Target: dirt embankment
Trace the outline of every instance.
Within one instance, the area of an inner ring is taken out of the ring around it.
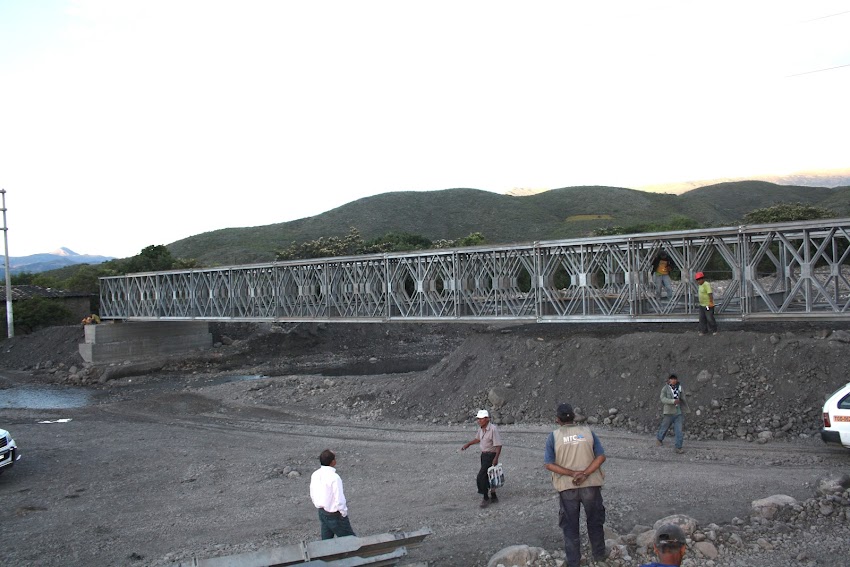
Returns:
[[[717,336],[698,337],[693,325],[534,325],[512,326],[424,325],[211,325],[216,348],[158,362],[156,371],[101,381],[106,369],[84,366],[76,350],[83,333],[79,327],[55,328],[0,343],[0,389],[27,382],[84,385],[95,393],[96,404],[88,408],[44,411],[0,409],[0,421],[12,427],[26,458],[1,481],[0,546],[16,565],[166,565],[172,561],[284,545],[317,537],[316,515],[305,495],[318,450],[331,445],[338,451],[356,529],[365,534],[430,525],[436,533],[410,557],[437,565],[478,566],[504,545],[525,543],[546,548],[555,558],[561,545],[551,484],[540,466],[542,444],[558,401],[571,401],[602,435],[608,456],[605,494],[610,536],[622,554],[612,564],[626,566],[649,560],[639,535],[667,514],[686,514],[701,523],[693,535],[720,554],[716,561],[694,551],[695,565],[842,565],[848,533],[850,493],[814,497],[819,478],[848,471],[845,453],[827,448],[816,438],[823,398],[847,381],[850,335],[842,325],[725,326]],[[475,458],[456,449],[473,435],[472,414],[480,407],[491,409],[504,430],[510,479],[499,505],[480,511],[473,481]],[[658,392],[670,371],[680,375],[694,411],[687,420],[685,456],[655,446],[651,436],[659,420]],[[773,517],[748,516],[752,500],[785,493],[801,501]],[[39,424],[59,417],[72,419],[64,424]]]
[[[322,387],[326,404],[345,415],[364,414],[439,423],[466,423],[476,408],[490,408],[497,423],[550,423],[553,407],[560,401],[570,401],[588,421],[642,433],[654,429],[659,415],[658,394],[668,373],[676,373],[687,391],[693,412],[688,421],[688,434],[695,439],[726,439],[767,440],[816,435],[820,425],[820,411],[824,398],[848,380],[846,367],[850,354],[850,334],[843,324],[744,325],[724,328],[717,336],[698,336],[693,325],[554,325],[490,326],[430,324],[299,325],[211,324],[216,348],[159,362],[162,373],[230,372],[271,376],[320,375],[325,377],[391,375],[399,377],[391,387],[370,386],[366,381],[336,381],[334,388]],[[30,371],[46,380],[63,383],[97,384],[107,368],[86,368],[76,349],[83,336],[80,326],[50,328],[32,335],[5,340],[0,349],[0,368]]]

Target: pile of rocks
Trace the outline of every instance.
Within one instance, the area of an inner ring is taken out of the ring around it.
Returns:
[[[81,386],[92,385],[98,383],[103,372],[96,367],[88,363],[73,364],[69,366],[62,362],[54,363],[51,359],[43,362],[35,364],[31,369],[40,375],[48,377],[51,382],[62,384]]]
[[[795,562],[802,565],[839,566],[846,564],[847,543],[850,539],[850,475],[836,474],[818,481],[816,496],[801,502],[787,495],[775,495],[752,502],[750,516],[746,519],[735,518],[726,525],[710,524],[700,527],[696,520],[684,515],[674,515],[659,519],[653,526],[635,526],[628,534],[619,535],[606,528],[606,541],[610,554],[606,564],[621,567],[654,562],[653,545],[656,529],[664,524],[676,524],[688,535],[688,552],[683,563],[684,567],[715,567],[719,565],[747,567],[774,567]],[[565,562],[563,549],[548,551],[541,548],[518,545],[503,549],[491,557],[487,567],[563,567]],[[586,532],[582,541],[587,542]]]

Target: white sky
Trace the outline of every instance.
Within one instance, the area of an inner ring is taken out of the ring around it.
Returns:
[[[632,187],[658,183],[848,167],[850,163],[850,1],[768,1],[479,1],[89,0],[0,0],[0,187],[6,190],[9,255],[22,256],[67,247],[78,253],[128,257],[151,244],[164,244],[219,228],[265,225],[315,215],[366,196],[392,191],[469,187],[499,192],[515,188],[552,188],[587,184]]]

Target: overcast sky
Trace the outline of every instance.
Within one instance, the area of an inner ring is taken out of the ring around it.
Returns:
[[[151,244],[164,244],[214,229],[272,224],[314,215],[366,196],[387,192],[468,187],[500,192],[516,188],[551,188],[580,185],[607,185],[637,188],[648,184],[848,167],[850,163],[850,1],[643,1],[573,2],[431,1],[0,0],[0,187],[6,190],[9,255],[22,256],[67,247],[78,253],[128,257]]]

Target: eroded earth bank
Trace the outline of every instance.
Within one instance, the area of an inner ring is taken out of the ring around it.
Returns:
[[[608,454],[604,492],[613,565],[637,565],[646,561],[646,534],[657,520],[676,513],[691,518],[692,548],[685,565],[846,565],[850,543],[850,451],[824,445],[818,436],[822,400],[849,380],[850,335],[845,324],[727,324],[717,336],[698,337],[694,325],[548,325],[496,326],[380,324],[292,325],[212,324],[216,348],[182,357],[105,367],[86,367],[76,352],[83,333],[79,327],[58,327],[0,342],[0,426],[12,432],[25,457],[0,478],[0,547],[3,565],[160,565],[318,539],[318,522],[308,496],[309,477],[323,448],[336,450],[356,533],[363,535],[430,527],[433,532],[408,558],[437,565],[478,566],[506,546],[521,544],[542,548],[532,565],[556,565],[563,558],[555,492],[541,462],[556,403],[569,400],[596,430]],[[509,476],[499,504],[480,510],[475,487],[476,454],[457,450],[474,435],[474,411],[488,407],[504,433],[503,462]],[[660,417],[658,392],[670,371],[679,374],[694,410],[686,424],[685,455],[654,445],[653,433]],[[88,395],[86,404],[64,408],[14,407],[15,392],[49,386]],[[783,504],[753,508],[753,501],[784,494]]]

